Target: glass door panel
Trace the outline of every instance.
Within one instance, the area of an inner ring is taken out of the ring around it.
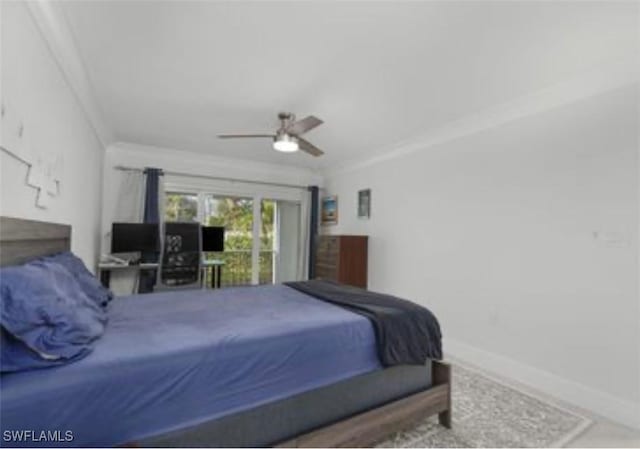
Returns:
[[[164,211],[165,221],[174,222],[198,222],[198,197],[196,194],[176,192],[165,192]]]
[[[275,262],[277,258],[277,241],[275,227],[277,203],[272,200],[263,199],[261,202],[261,223],[259,239],[260,240],[259,263],[259,284],[271,284],[275,282]]]
[[[276,223],[275,228],[275,257],[274,282],[279,283],[283,282],[301,280],[304,276],[302,270],[305,265],[301,265],[301,250],[300,215],[301,212],[300,203],[288,201],[276,201],[275,216]]]
[[[248,285],[252,283],[253,218],[253,199],[244,197],[204,195],[204,205],[203,226],[225,226],[224,252],[213,252],[205,254],[205,258],[223,260],[225,263],[221,271],[221,286]],[[210,283],[210,277],[212,273],[208,272],[205,280]]]
[[[259,280],[260,284],[277,283],[299,280],[300,234],[300,204],[296,202],[264,199],[261,203],[260,254],[260,267]]]

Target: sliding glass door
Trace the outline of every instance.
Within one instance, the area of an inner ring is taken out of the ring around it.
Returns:
[[[206,226],[223,226],[225,230],[225,246],[223,252],[204,253],[204,259],[225,261],[221,273],[221,286],[230,286],[266,284],[300,279],[300,219],[301,208],[299,202],[264,198],[257,196],[244,196],[199,192],[187,192],[167,191],[165,195],[164,213],[166,221],[197,221]],[[205,282],[209,283],[212,273],[207,273]]]
[[[204,194],[203,226],[223,226],[225,230],[224,252],[216,253],[206,253],[205,258],[222,260],[226,264],[222,267],[221,286],[249,285],[253,283],[253,263],[252,265],[254,243],[253,232],[253,213],[254,202],[252,198],[228,196],[223,196]]]
[[[274,246],[275,250],[273,259],[274,269],[273,281],[277,283],[300,280],[302,268],[300,264],[302,246],[300,227],[300,216],[301,210],[300,203],[291,201],[275,201],[274,216],[275,221],[274,230]]]

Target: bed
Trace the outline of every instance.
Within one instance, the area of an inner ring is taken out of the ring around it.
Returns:
[[[61,445],[218,446],[266,446],[309,447],[368,446],[426,416],[438,413],[441,424],[451,426],[450,367],[442,362],[428,361],[424,366],[406,365],[383,368],[377,356],[375,335],[369,319],[282,285],[207,290],[168,292],[117,298],[111,306],[107,330],[88,357],[63,366],[2,375],[1,382],[2,429],[73,430],[74,439]],[[0,217],[0,263],[6,266],[69,248],[70,230],[69,226]]]

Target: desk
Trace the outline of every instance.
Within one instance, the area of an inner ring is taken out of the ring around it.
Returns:
[[[107,288],[109,288],[110,282],[111,272],[117,270],[134,270],[139,271],[148,270],[152,270],[156,271],[160,265],[157,263],[151,263],[129,264],[126,265],[108,262],[109,263],[99,263],[98,268],[100,276],[100,280],[103,285]]]
[[[223,260],[212,259],[208,260],[202,260],[202,276],[203,288],[205,285],[205,277],[206,273],[210,268],[213,270],[210,287],[213,288],[220,288],[221,284],[221,275],[222,267],[225,263]]]

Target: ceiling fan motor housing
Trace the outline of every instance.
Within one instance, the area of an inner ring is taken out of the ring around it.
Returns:
[[[278,115],[279,120],[280,118],[281,124],[281,129],[282,129],[286,128],[289,124],[295,121],[295,115],[291,113],[284,112],[280,112]]]

